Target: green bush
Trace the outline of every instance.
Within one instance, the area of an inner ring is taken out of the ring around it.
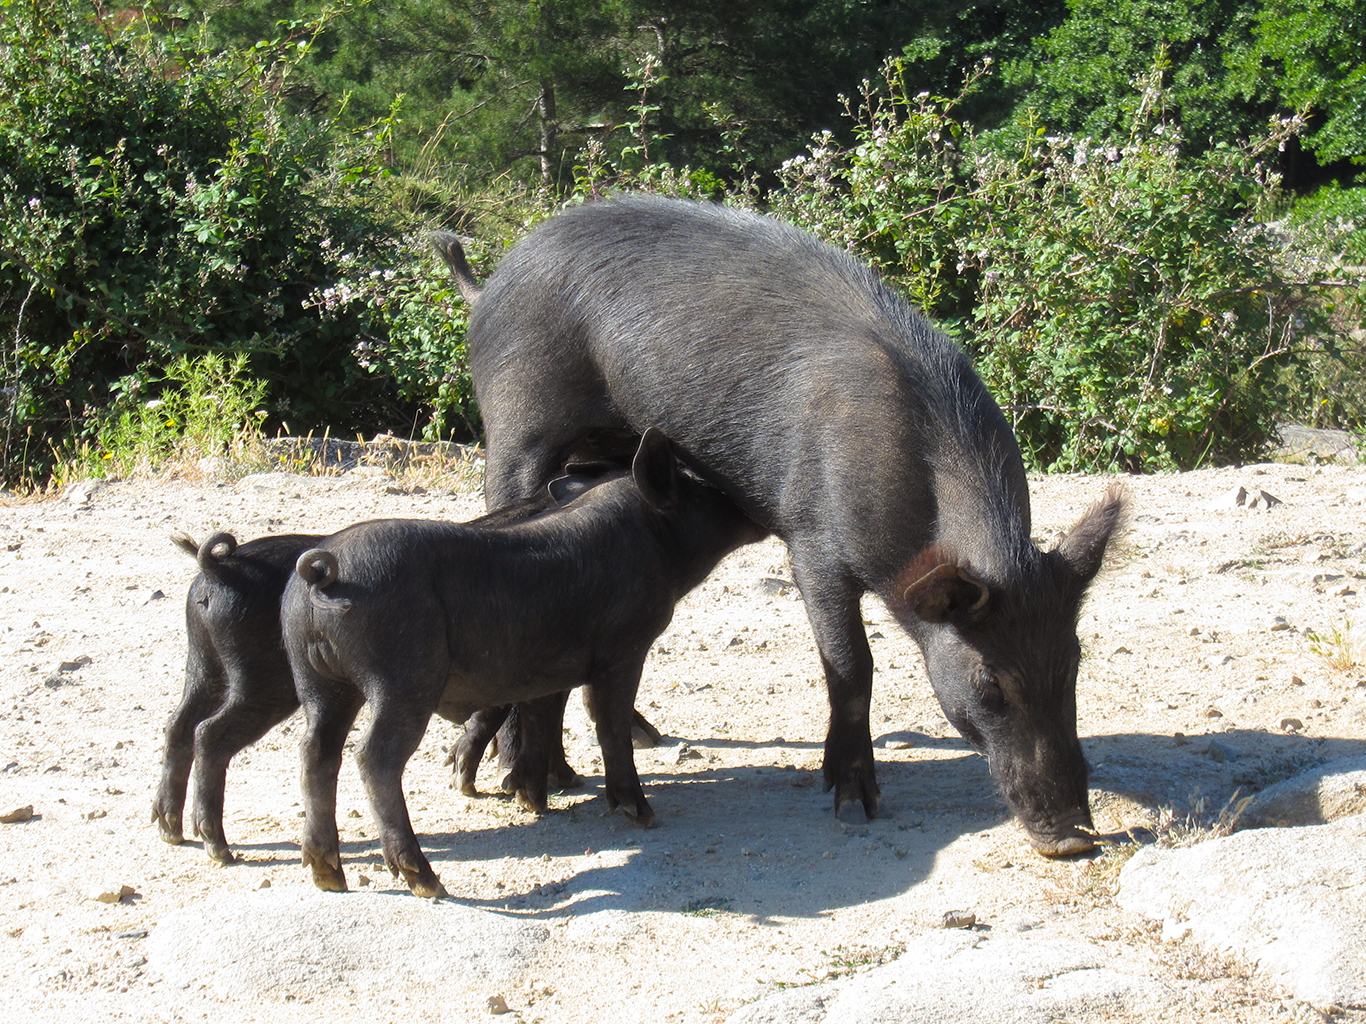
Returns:
[[[181,356],[172,361],[158,387],[160,397],[143,401],[130,398],[115,384],[116,400],[99,414],[95,441],[68,441],[68,447],[58,451],[59,484],[76,477],[125,476],[177,468],[206,456],[237,462],[250,458],[260,439],[259,426],[266,413],[261,407],[266,385],[245,376],[247,358],[244,353],[228,358],[215,353],[199,357]]]
[[[385,122],[358,134],[289,110],[282,102],[296,56],[310,44],[307,30],[295,27],[286,41],[218,55],[201,52],[193,38],[159,34],[142,20],[121,31],[63,0],[7,5],[0,33],[0,205],[0,328],[5,420],[0,445],[0,478],[42,480],[54,451],[70,440],[96,442],[110,404],[155,401],[168,367],[182,355],[241,353],[243,373],[265,382],[268,422],[296,429],[406,428],[419,419],[469,432],[468,389],[446,377],[460,362],[460,324],[436,321],[440,310],[421,307],[436,269],[425,247],[403,242],[403,223],[385,212]],[[420,366],[371,358],[401,345],[400,331],[419,333]]]
[[[1193,158],[1184,152],[1179,126],[1163,121],[1160,77],[1147,82],[1128,138],[1116,144],[1048,135],[1028,122],[983,137],[954,117],[955,101],[908,93],[894,63],[883,88],[869,91],[857,115],[858,143],[845,151],[822,137],[810,153],[785,165],[783,190],[774,198],[779,212],[872,261],[962,342],[1013,423],[1030,464],[1043,469],[1143,470],[1242,460],[1262,453],[1274,439],[1274,426],[1295,403],[1305,351],[1333,332],[1319,288],[1287,269],[1285,241],[1261,220],[1281,202],[1276,179],[1262,161],[1297,125],[1239,148],[1217,147]]]

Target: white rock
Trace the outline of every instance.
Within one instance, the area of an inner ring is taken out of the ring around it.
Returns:
[[[1239,823],[1242,827],[1297,826],[1325,823],[1366,812],[1366,755],[1335,761],[1265,788],[1256,795],[1240,816]],[[1304,725],[1294,718],[1282,720],[1282,728],[1288,731],[1301,731]]]
[[[1254,960],[1276,981],[1313,1006],[1366,1007],[1366,937],[1360,923],[1366,919],[1366,814],[1330,824],[1297,828],[1249,830],[1182,849],[1143,848],[1126,864],[1121,873],[1119,901],[1124,908],[1155,920],[1179,919],[1190,926],[1192,939]]]

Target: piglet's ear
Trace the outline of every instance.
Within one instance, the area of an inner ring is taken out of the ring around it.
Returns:
[[[1100,501],[1090,508],[1069,533],[1061,539],[1055,549],[1083,583],[1089,582],[1099,571],[1110,539],[1122,521],[1125,502],[1122,488],[1117,485],[1109,488]]]
[[[551,479],[547,485],[547,489],[551,498],[557,507],[562,507],[568,504],[590,489],[596,481],[585,477],[572,474],[567,474]]]
[[[658,428],[650,427],[643,435],[632,464],[632,477],[648,501],[658,510],[668,510],[677,501],[678,482],[676,462],[671,442]]]
[[[988,587],[970,574],[966,568],[954,562],[944,562],[935,566],[906,588],[902,597],[909,608],[923,621],[933,623],[951,623],[959,626],[979,621],[987,614],[991,595]]]

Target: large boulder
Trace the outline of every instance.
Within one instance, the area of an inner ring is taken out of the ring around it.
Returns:
[[[1134,855],[1121,872],[1119,902],[1124,908],[1164,922],[1164,934],[1189,937],[1256,962],[1272,978],[1312,1005],[1366,1008],[1366,854],[1366,814],[1329,824],[1294,828],[1250,830],[1181,849],[1146,848]]]
[[[1366,756],[1338,760],[1272,785],[1257,794],[1239,816],[1238,827],[1245,828],[1297,826],[1327,823],[1351,816],[1366,813]]]
[[[460,986],[479,994],[518,977],[539,953],[549,934],[544,927],[446,901],[431,901],[391,892],[324,893],[308,886],[220,894],[170,913],[158,923],[148,940],[149,963],[174,987],[203,987],[221,1000],[245,1002],[384,999],[392,991],[413,995],[428,987],[434,996],[451,997]]]
[[[784,991],[760,999],[729,1017],[729,1024],[865,1024],[870,1021],[895,1021],[899,1024],[979,1024],[984,1021],[1042,1024],[1094,1011],[1112,1014],[1118,1019],[1138,1009],[1149,1009],[1173,998],[1173,992],[1160,982],[1112,969],[1104,952],[1083,942],[1022,935],[988,936],[972,931],[953,930],[926,933],[912,940],[898,960],[855,977]]]

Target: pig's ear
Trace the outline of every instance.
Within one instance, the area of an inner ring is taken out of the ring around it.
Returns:
[[[953,561],[947,561],[934,566],[907,587],[902,596],[908,608],[924,622],[964,625],[981,620],[987,613],[990,601],[990,590],[984,583],[972,576],[966,568]]]
[[[1092,506],[1067,535],[1061,539],[1055,549],[1083,583],[1089,582],[1099,571],[1110,539],[1122,521],[1125,502],[1122,488],[1116,485],[1109,488],[1099,502]]]
[[[674,504],[677,498],[678,483],[676,462],[671,442],[658,428],[650,427],[643,435],[632,464],[632,476],[635,482],[648,501],[657,509],[666,510]]]
[[[548,493],[556,505],[561,507],[568,504],[602,481],[610,474],[620,472],[621,467],[617,464],[605,460],[573,462],[566,464],[561,475],[550,480],[547,486]]]
[[[556,506],[562,507],[570,503],[591,488],[596,480],[572,474],[567,474],[551,479],[547,485],[548,493]]]

